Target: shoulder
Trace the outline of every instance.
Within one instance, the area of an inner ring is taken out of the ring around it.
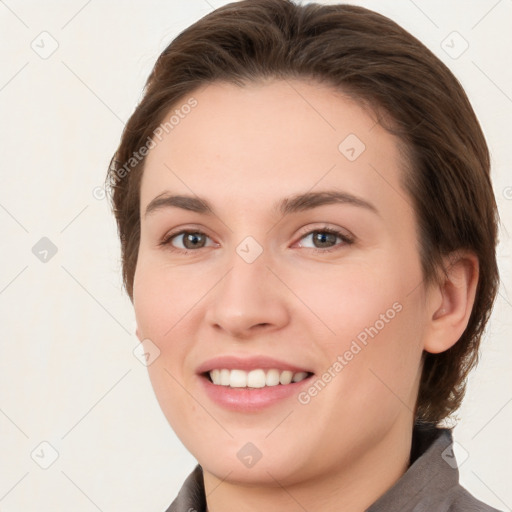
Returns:
[[[453,488],[447,497],[447,505],[446,512],[504,512],[488,505],[474,497],[472,494],[459,484]]]

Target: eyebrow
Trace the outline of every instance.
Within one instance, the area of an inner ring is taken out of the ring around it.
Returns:
[[[378,209],[371,203],[361,198],[347,192],[333,191],[327,191],[310,192],[293,195],[282,199],[273,205],[272,212],[281,214],[283,216],[316,208],[324,205],[337,204],[347,204],[363,208],[379,215]],[[144,217],[154,213],[159,210],[170,208],[180,208],[189,211],[211,216],[215,215],[214,209],[210,203],[205,199],[197,196],[181,195],[173,195],[167,192],[163,192],[152,200],[148,205],[145,212]]]

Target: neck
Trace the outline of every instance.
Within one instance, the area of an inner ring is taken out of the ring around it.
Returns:
[[[388,433],[366,449],[366,451],[347,464],[328,468],[324,473],[313,478],[301,479],[284,487],[274,480],[266,483],[242,484],[217,477],[203,468],[205,491],[207,498],[207,512],[253,512],[263,510],[270,512],[285,510],[292,512],[316,511],[331,512],[342,510],[346,512],[359,512],[364,511],[397,482],[408,468],[412,441],[412,422],[408,420],[395,423]]]

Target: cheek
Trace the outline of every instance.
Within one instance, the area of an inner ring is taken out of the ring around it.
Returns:
[[[194,306],[198,299],[195,295],[199,294],[200,290],[193,286],[189,288],[196,293],[187,293],[189,287],[179,281],[180,273],[175,270],[162,268],[162,264],[155,261],[143,261],[137,267],[134,279],[134,308],[140,339],[149,339],[159,349],[159,355],[152,364],[148,366],[148,372],[158,399],[169,399],[180,396],[180,385],[175,381],[183,381],[183,371],[190,345],[187,341],[191,339],[190,333],[187,333]]]
[[[304,318],[310,323],[315,321],[315,317],[319,321],[318,334],[332,342],[345,340],[359,336],[363,339],[366,331],[374,326],[380,331],[397,316],[397,310],[402,309],[406,298],[405,285],[396,264],[380,260],[362,264],[361,261],[348,262],[338,265],[325,265],[312,272],[290,271],[285,280],[304,306],[305,312]]]
[[[376,422],[387,417],[390,421],[399,414],[405,414],[413,410],[416,399],[421,371],[422,339],[423,328],[419,303],[414,297],[403,297],[386,310],[387,303],[396,297],[392,294],[375,310],[373,316],[368,316],[366,325],[361,329],[355,325],[352,332],[358,330],[357,334],[346,338],[343,355],[347,362],[344,371],[343,394],[350,397],[353,410],[361,410],[361,416]]]
[[[318,274],[301,283],[298,279],[292,286],[311,308],[316,316],[308,315],[312,322],[316,322],[315,317],[321,320],[317,331],[323,352],[325,369],[336,375],[333,396],[344,396],[355,410],[361,407],[375,412],[396,409],[392,403],[401,408],[400,401],[410,403],[413,398],[419,372],[422,350],[422,337],[425,326],[420,285],[412,291],[421,280],[421,271],[418,265],[392,257],[382,258],[367,265],[345,266],[335,270],[331,267],[324,275]],[[343,368],[339,366],[332,368],[337,361]]]
[[[191,306],[187,307],[188,299],[187,294],[183,292],[184,288],[182,284],[175,279],[169,278],[177,272],[161,269],[157,263],[146,262],[138,264],[134,278],[133,294],[134,300],[133,304],[138,328],[142,337],[151,339],[157,344],[165,338],[172,336],[175,328],[178,324],[180,319]]]
[[[189,346],[186,341],[188,335],[184,332],[187,322],[186,313],[192,306],[182,284],[169,278],[177,272],[161,270],[156,262],[145,263],[137,267],[134,279],[134,310],[141,339],[149,339],[159,349],[159,355],[147,368],[148,373],[154,393],[167,420],[180,438],[186,438],[188,426],[200,420],[200,415],[190,397],[184,390],[184,368]]]

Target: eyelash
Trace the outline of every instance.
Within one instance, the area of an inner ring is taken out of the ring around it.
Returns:
[[[308,231],[301,235],[300,240],[314,233],[327,233],[335,235],[340,238],[343,242],[341,246],[338,244],[333,247],[321,249],[322,248],[307,248],[316,253],[329,253],[339,249],[345,245],[350,245],[354,243],[353,239],[344,233],[336,229],[325,226],[325,227]],[[172,233],[165,237],[158,245],[163,246],[174,252],[180,252],[185,255],[207,247],[201,247],[198,249],[182,249],[176,248],[171,245],[171,241],[176,237],[181,235],[192,234],[207,235],[199,230],[182,230],[176,233]]]

